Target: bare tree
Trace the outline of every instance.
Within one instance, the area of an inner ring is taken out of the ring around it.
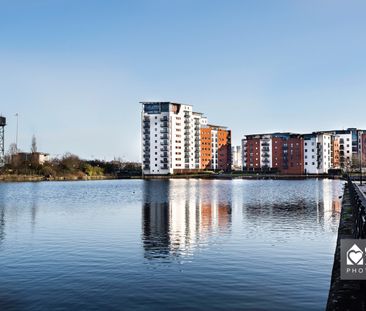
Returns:
[[[32,138],[31,149],[31,153],[36,153],[37,151],[37,143],[35,135],[33,135]]]

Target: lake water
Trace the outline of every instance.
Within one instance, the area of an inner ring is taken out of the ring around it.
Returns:
[[[331,180],[264,180],[258,181],[236,180],[134,180],[22,183],[0,183],[0,310],[282,310],[324,310],[328,293],[336,241],[343,182]]]

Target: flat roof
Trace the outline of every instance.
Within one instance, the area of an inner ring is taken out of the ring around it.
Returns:
[[[207,124],[208,127],[214,127],[218,128],[227,129],[228,127],[227,126],[223,126],[211,124]]]
[[[174,102],[166,101],[141,101],[138,103],[143,104],[175,104],[180,105],[191,106],[193,105],[187,104]]]

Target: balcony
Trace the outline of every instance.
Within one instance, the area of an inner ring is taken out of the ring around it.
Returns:
[[[160,139],[168,139],[169,137],[169,136],[165,134],[166,135],[162,135],[161,134]]]
[[[160,121],[164,122],[165,121],[169,121],[168,117],[167,116],[163,116],[165,117],[160,118]]]
[[[160,148],[160,151],[165,152],[169,151],[167,147],[163,147],[165,148]]]
[[[168,122],[164,122],[160,124],[160,127],[163,128],[169,127],[169,123]]]
[[[166,127],[165,129],[163,129],[159,132],[164,134],[165,132],[166,134],[170,132],[169,131]]]
[[[166,141],[162,141],[160,144],[160,145],[165,146],[169,145],[168,144],[168,142]]]
[[[168,164],[168,162],[169,164],[168,159],[164,159],[159,162],[163,164]]]
[[[263,147],[261,150],[264,152],[269,152],[270,151],[269,147]]]
[[[267,142],[265,142],[261,144],[263,145],[261,146],[265,147],[269,147],[269,143]]]
[[[159,168],[163,169],[169,169],[168,165],[164,165]]]

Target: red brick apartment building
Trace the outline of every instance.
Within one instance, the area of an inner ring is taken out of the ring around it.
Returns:
[[[303,138],[300,134],[284,133],[276,133],[274,134],[248,135],[242,140],[243,160],[243,167],[244,171],[253,172],[269,171],[276,172],[283,174],[304,174],[304,143]]]
[[[272,138],[272,167],[279,172],[285,174],[304,174],[304,147],[303,136],[295,134],[291,134],[288,136],[277,136]]]
[[[231,167],[231,131],[225,127],[213,125],[208,125],[200,129],[201,153],[201,159],[200,168],[206,170],[217,170],[230,171]]]
[[[260,170],[261,167],[260,162],[260,140],[259,136],[247,136],[247,143],[245,147],[243,148],[244,156],[245,167],[250,171],[255,171]]]

